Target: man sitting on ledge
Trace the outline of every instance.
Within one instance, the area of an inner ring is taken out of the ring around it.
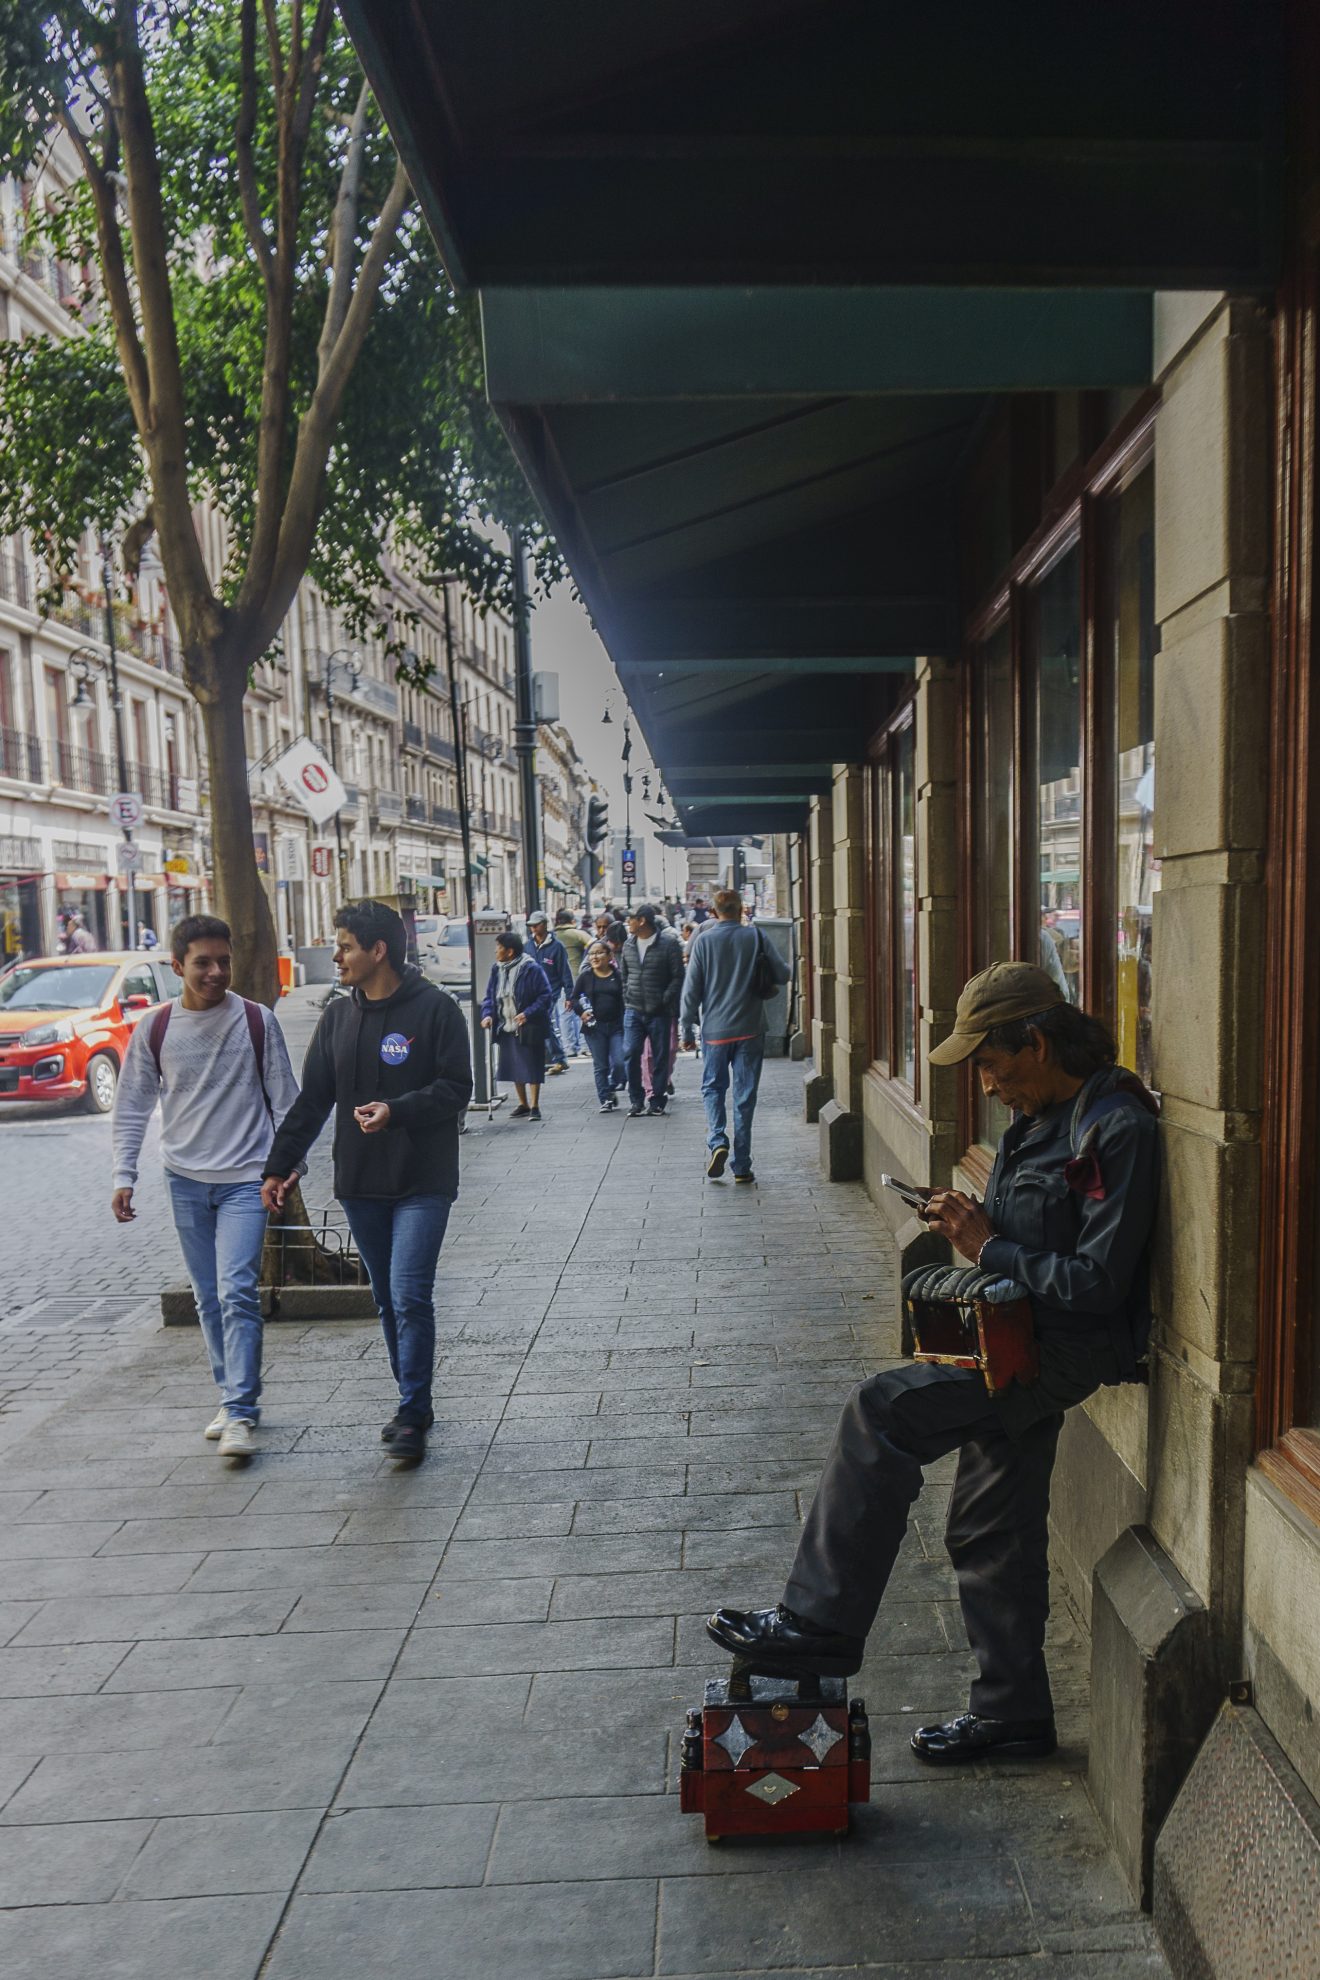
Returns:
[[[967,1714],[914,1732],[913,1751],[932,1764],[966,1761],[988,1754],[1046,1756],[1057,1744],[1043,1645],[1049,1608],[1047,1527],[1050,1479],[1064,1413],[1102,1385],[1137,1378],[1149,1331],[1147,1250],[1158,1194],[1159,1152],[1155,1101],[1136,1077],[1116,1066],[1115,1042],[1103,1024],[1066,1002],[1052,978],[1032,964],[995,964],[969,981],[959,999],[954,1031],[930,1056],[937,1066],[972,1060],[983,1088],[1016,1115],[999,1146],[983,1206],[958,1191],[935,1191],[924,1214],[931,1227],[982,1270],[1018,1283],[1029,1296],[1039,1356],[1039,1379],[990,1394],[980,1370],[921,1363],[871,1376],[848,1398],[779,1606],[748,1612],[722,1608],[707,1624],[712,1639],[762,1673],[850,1675],[861,1667],[865,1644],[923,1481],[921,1468],[956,1449],[961,1453],[945,1531],[968,1637],[979,1668]]]

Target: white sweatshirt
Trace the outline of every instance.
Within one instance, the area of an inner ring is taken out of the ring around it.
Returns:
[[[267,1110],[242,998],[228,991],[222,1005],[195,1012],[174,1001],[163,1042],[159,1080],[149,1041],[155,1011],[146,1012],[134,1031],[120,1076],[113,1117],[113,1187],[134,1187],[143,1137],[157,1098],[162,1109],[162,1151],[166,1170],[182,1177],[216,1185],[259,1181],[278,1126],[298,1095],[298,1089],[281,1029],[269,1010],[260,1006],[265,1024],[264,1082],[273,1115]]]

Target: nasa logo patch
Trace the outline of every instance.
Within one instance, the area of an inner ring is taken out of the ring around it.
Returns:
[[[392,1065],[402,1065],[408,1058],[412,1040],[399,1033],[391,1033],[384,1036],[380,1048],[380,1058],[386,1063]]]

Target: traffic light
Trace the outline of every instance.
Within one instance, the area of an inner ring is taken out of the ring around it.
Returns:
[[[586,826],[586,841],[588,848],[594,850],[604,842],[608,834],[608,804],[606,799],[597,795],[589,796]]]
[[[746,884],[747,876],[746,851],[740,846],[734,849],[732,864],[732,876],[734,888],[741,891]]]

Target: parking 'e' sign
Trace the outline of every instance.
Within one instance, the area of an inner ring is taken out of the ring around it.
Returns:
[[[136,828],[143,818],[144,802],[141,794],[134,792],[120,792],[113,795],[110,801],[110,813],[114,822],[123,829],[131,831]]]

